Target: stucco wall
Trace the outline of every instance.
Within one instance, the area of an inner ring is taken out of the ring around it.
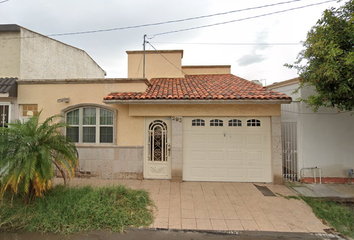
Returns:
[[[103,106],[108,106],[103,103],[103,97],[110,93],[113,89],[117,91],[127,91],[127,89],[132,87],[126,84],[113,83],[111,84],[106,83],[98,84],[84,84],[18,84],[18,104],[38,104],[38,110],[42,110],[42,119],[57,114],[61,114],[61,111],[67,107],[79,104],[100,104]],[[143,117],[129,117],[128,111],[129,109],[128,105],[110,105],[107,107],[111,107],[117,110],[117,145],[124,146],[143,146]],[[70,103],[56,103],[59,98],[70,98]]]
[[[280,116],[280,104],[232,104],[216,105],[210,104],[206,105],[190,104],[180,104],[166,105],[162,104],[156,105],[148,105],[130,105],[129,110],[129,115],[132,116]]]
[[[231,66],[227,65],[228,66],[223,65],[221,66],[182,66],[183,73],[186,74],[192,75],[209,74],[230,74],[231,72]]]
[[[354,117],[349,113],[338,113],[337,109],[324,108],[320,108],[317,113],[313,113],[312,109],[307,107],[303,102],[301,105],[301,138],[299,142],[302,148],[301,156],[302,162],[301,167],[317,167],[321,168],[323,177],[348,177],[348,169],[354,168],[354,150],[353,146],[354,138]],[[313,90],[305,88],[301,92],[303,98],[306,98]],[[304,176],[312,177],[312,171],[304,171]]]
[[[98,78],[106,76],[104,72],[85,51],[65,44],[55,40],[21,28],[21,59],[20,78],[25,79],[47,79],[82,78]]]
[[[0,32],[0,77],[19,77],[20,75],[20,33],[18,32]]]
[[[297,138],[298,174],[301,170],[302,177],[313,177],[313,170],[308,170],[304,169],[315,167],[321,168],[322,173],[322,177],[344,178],[348,177],[348,169],[354,168],[353,160],[354,152],[352,145],[354,141],[354,116],[351,116],[350,113],[338,113],[337,109],[325,108],[320,108],[315,114],[311,108],[304,103],[295,101],[290,104],[282,105],[282,113],[281,122],[297,122]],[[310,88],[304,87],[297,93],[292,92],[298,87],[298,83],[288,85],[276,88],[273,90],[284,93],[290,96],[295,100],[298,98],[306,98],[315,91]],[[316,170],[317,178],[319,173]]]
[[[145,56],[145,77],[148,79],[159,77],[167,77],[171,78],[178,77],[185,77],[181,70],[181,62],[183,51],[181,50],[173,50],[171,51],[159,51],[159,54],[155,51],[146,51]],[[143,77],[143,51],[127,51],[128,57],[128,78],[139,78]]]

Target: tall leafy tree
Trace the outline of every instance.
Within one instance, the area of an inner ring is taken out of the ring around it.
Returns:
[[[44,192],[51,188],[51,181],[55,173],[55,168],[59,170],[64,179],[65,183],[67,177],[71,178],[74,174],[78,163],[78,153],[74,143],[61,133],[62,129],[67,126],[64,122],[58,121],[61,116],[53,116],[48,118],[42,123],[40,123],[40,112],[24,123],[18,120],[13,123],[9,124],[9,128],[2,128],[0,134],[0,197],[2,197],[7,189],[11,189],[15,193],[23,194],[24,200],[28,202],[35,197],[42,197]]]
[[[297,61],[292,65],[286,64],[287,67],[297,69],[298,73],[301,78],[301,83],[300,88],[306,86],[313,86],[315,90],[315,94],[309,96],[308,99],[303,99],[308,105],[312,106],[316,112],[320,106],[336,108],[343,111],[351,111],[354,107],[354,0],[349,0],[342,6],[338,8],[332,8],[325,11],[321,19],[311,29],[307,34],[307,38],[303,45],[306,48],[298,54]]]

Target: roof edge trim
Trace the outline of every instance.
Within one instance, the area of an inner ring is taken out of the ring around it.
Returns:
[[[104,100],[102,101],[106,104],[289,104],[293,101],[290,99],[280,99],[276,100]]]
[[[103,84],[112,83],[144,83],[148,86],[151,86],[151,83],[145,78],[114,78],[94,79],[89,79],[86,78],[82,79],[26,79],[22,79],[15,81],[20,85],[41,84],[96,84],[105,83]]]

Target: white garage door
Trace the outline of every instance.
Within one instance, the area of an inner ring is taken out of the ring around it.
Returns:
[[[228,181],[251,182],[271,182],[271,142],[270,117],[187,117],[183,119],[183,180],[188,181]]]

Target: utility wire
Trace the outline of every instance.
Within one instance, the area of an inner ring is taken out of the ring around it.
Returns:
[[[223,45],[230,46],[237,45],[244,46],[251,45],[251,46],[258,45],[256,46],[261,45],[267,46],[270,45],[281,45],[279,46],[286,45],[299,45],[303,44],[301,42],[297,43],[200,43],[176,42],[152,42],[150,43],[167,44],[176,44],[193,45]]]
[[[293,1],[289,1],[272,4],[265,5],[261,6],[242,9],[219,13],[194,17],[187,18],[183,19],[166,21],[162,22],[153,23],[138,25],[131,26],[106,29],[88,31],[74,32],[70,33],[66,33],[52,34],[46,36],[61,36],[72,35],[85,34],[103,32],[115,31],[122,30],[138,28],[154,26],[166,24],[182,22],[187,21],[200,19],[229,14],[232,13],[246,11],[263,8],[275,6],[285,4],[301,1],[303,0],[291,0]]]
[[[170,31],[166,32],[158,33],[153,35],[148,39],[152,39],[157,36],[162,35],[170,34],[180,32],[193,30],[210,27],[232,23],[246,20],[258,18],[262,17],[290,11],[318,5],[336,1],[338,0],[328,0],[330,1],[325,1],[323,2],[306,5],[299,7],[292,8],[288,9],[260,15],[233,20],[222,22],[194,27],[177,30]]]
[[[160,55],[168,62],[173,66],[184,74],[185,75],[189,75],[183,71],[180,67],[178,67],[173,63],[169,60],[160,52],[148,41],[145,43],[147,43]]]
[[[313,112],[309,112],[309,113],[293,111],[282,109],[281,110],[282,112],[293,113],[293,114],[306,115],[312,115],[316,114],[321,115],[340,115],[349,113],[354,114],[354,111],[345,111],[338,113],[331,113]],[[168,62],[177,69],[183,73],[183,74],[188,76],[193,77],[193,75],[190,75],[186,73],[180,68],[178,67],[169,60],[160,52],[149,42],[147,40],[146,44],[147,43],[161,56]],[[276,109],[278,110],[279,108],[274,107],[267,104],[260,104],[264,106],[264,107]],[[271,91],[276,91],[274,90],[273,90]]]
[[[49,37],[74,35],[87,34],[105,32],[115,31],[147,27],[180,22],[194,20],[204,18],[227,14],[231,13],[257,9],[279,5],[294,2],[301,1],[303,0],[292,0],[294,1],[282,2],[274,4],[266,5],[238,10],[235,10],[227,12],[213,14],[196,17],[193,17],[184,19],[167,21],[147,24],[137,25],[122,27],[106,29],[97,30],[85,31],[66,33],[50,34],[45,36]],[[286,10],[261,15],[235,20],[213,24],[207,25],[191,28],[178,30],[155,34],[150,39],[158,35],[160,35],[178,32],[202,28],[225,24],[233,22],[241,21],[271,15],[284,12],[303,8],[313,6],[330,2],[336,1],[338,0],[331,0],[323,2],[314,4],[312,4],[296,8],[293,8]],[[34,37],[20,37],[23,38],[36,38]],[[11,0],[6,0],[2,2],[10,1]],[[15,39],[13,38],[6,38],[9,39]]]
[[[10,1],[11,0],[3,0],[5,1],[0,1],[0,4]]]

